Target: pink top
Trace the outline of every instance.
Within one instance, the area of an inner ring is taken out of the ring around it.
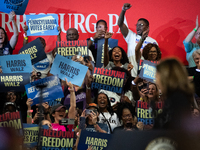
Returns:
[[[60,125],[57,123],[52,123],[51,126],[52,124],[52,129],[58,131],[62,130],[60,131],[66,131],[66,129],[64,125]],[[72,132],[73,126],[73,125],[67,125],[67,126],[70,132],[71,130]]]

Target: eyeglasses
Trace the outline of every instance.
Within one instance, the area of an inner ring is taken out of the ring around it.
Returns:
[[[7,93],[8,96],[14,96],[16,94],[14,93],[10,92],[12,93]]]
[[[143,27],[145,25],[141,23],[142,24],[136,24],[136,27]]]
[[[132,115],[130,114],[126,114],[128,115],[123,115],[122,118],[124,119],[128,118],[132,118]]]
[[[153,53],[157,53],[157,51],[149,51],[149,54]]]

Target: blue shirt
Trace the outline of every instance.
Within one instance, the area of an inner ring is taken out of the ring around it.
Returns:
[[[183,43],[185,48],[186,54],[186,58],[189,64],[189,67],[195,67],[196,65],[193,59],[192,55],[195,50],[200,49],[200,47],[197,43],[187,42],[184,40]]]

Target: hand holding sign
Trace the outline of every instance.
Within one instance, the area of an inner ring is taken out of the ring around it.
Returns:
[[[15,12],[13,11],[12,10],[9,14],[9,18],[12,22],[14,20],[15,16]]]

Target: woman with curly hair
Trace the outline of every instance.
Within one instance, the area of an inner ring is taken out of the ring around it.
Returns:
[[[142,54],[140,50],[141,48],[143,43],[148,35],[148,30],[144,31],[146,32],[143,32],[142,36],[137,45],[136,44],[135,53],[136,60],[138,63],[142,56],[143,56],[145,60],[154,61],[159,61],[161,58],[161,53],[160,49],[157,44],[152,43],[148,43],[143,49],[143,50]]]

